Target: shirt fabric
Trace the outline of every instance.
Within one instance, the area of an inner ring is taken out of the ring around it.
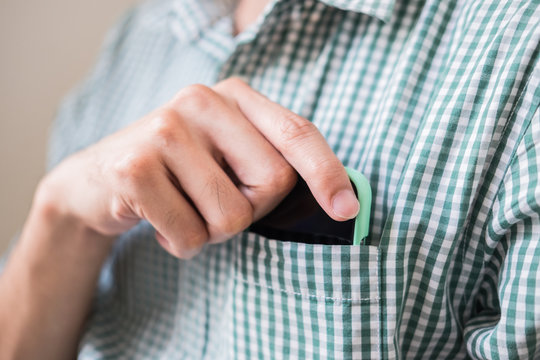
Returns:
[[[179,89],[194,83],[213,84],[222,79],[237,75],[272,100],[309,119],[317,126],[343,164],[363,172],[374,191],[368,242],[362,246],[318,245],[280,241],[245,232],[222,244],[206,246],[200,255],[189,261],[178,260],[159,247],[150,224],[144,222],[122,235],[102,272],[94,307],[80,345],[80,358],[222,359],[285,358],[483,359],[540,358],[540,64],[540,1],[484,0],[273,0],[256,23],[238,36],[232,37],[231,3],[202,0],[156,0],[134,7],[110,34],[96,68],[86,81],[63,102],[51,140],[50,165],[135,121],[171,98]]]

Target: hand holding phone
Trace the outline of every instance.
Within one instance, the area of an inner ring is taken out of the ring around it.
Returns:
[[[305,181],[300,177],[294,188],[287,196],[274,210],[258,221],[251,225],[250,230],[263,236],[284,241],[290,241],[315,244],[338,245],[359,245],[368,235],[369,220],[371,207],[371,189],[367,180],[361,173],[350,168],[346,168],[354,190],[360,202],[360,212],[355,219],[339,222],[329,217],[319,205],[311,193]]]

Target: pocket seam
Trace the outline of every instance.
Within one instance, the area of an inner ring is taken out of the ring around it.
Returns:
[[[273,291],[279,291],[286,294],[304,297],[313,298],[321,300],[337,302],[361,303],[377,301],[378,303],[381,299],[380,296],[363,298],[347,298],[331,297],[320,295],[312,294],[301,292],[292,291],[280,288],[276,289],[270,286],[255,282],[249,281],[238,276],[235,276],[236,279],[246,284],[251,285],[257,286],[262,288],[266,288]]]

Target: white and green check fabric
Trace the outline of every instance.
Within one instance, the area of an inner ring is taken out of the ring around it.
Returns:
[[[151,225],[143,222],[121,237],[103,273],[90,319],[81,343],[80,358],[221,359],[381,358],[386,359],[493,359],[540,358],[540,2],[536,0],[289,0],[273,1],[256,24],[233,39],[230,3],[202,0],[155,0],[138,6],[112,31],[95,70],[86,82],[63,102],[51,140],[51,166],[70,154],[131,123],[172,97],[180,89],[195,82],[210,85],[221,79],[237,75],[266,96],[314,122],[345,165],[362,171],[373,189],[372,221],[367,246],[315,245],[266,239],[251,233],[240,234],[224,244],[209,246],[192,261],[181,261],[169,255],[157,245]]]

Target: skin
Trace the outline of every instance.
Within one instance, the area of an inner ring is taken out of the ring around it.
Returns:
[[[269,1],[267,0],[243,0],[238,2],[235,12],[235,32],[239,33],[243,31],[250,25],[255,22],[257,18],[262,12]]]
[[[69,157],[42,179],[36,191],[33,204],[18,242],[0,279],[0,359],[68,359],[76,356],[79,336],[88,311],[98,275],[116,237],[145,218],[155,227],[157,241],[170,253],[180,258],[194,257],[206,244],[220,242],[241,231],[275,207],[293,187],[298,173],[305,179],[318,202],[331,217],[339,221],[355,217],[359,208],[345,170],[315,126],[307,120],[268,100],[240,80],[231,78],[210,88],[198,84],[183,89],[170,101],[130,126]],[[241,11],[235,14],[244,19]]]

